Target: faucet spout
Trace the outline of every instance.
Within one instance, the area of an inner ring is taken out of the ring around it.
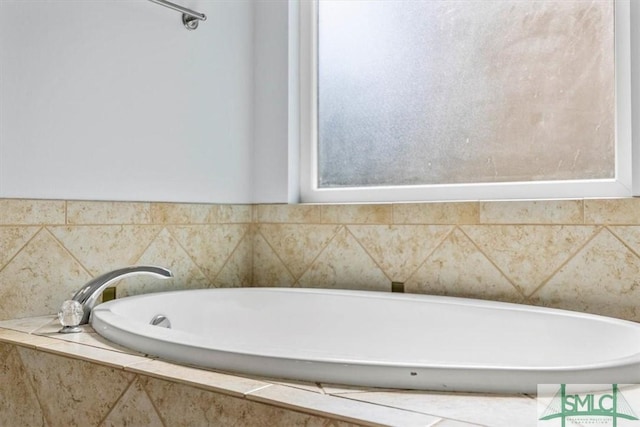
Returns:
[[[74,294],[72,300],[76,301],[81,304],[84,312],[80,324],[87,324],[89,321],[90,314],[98,298],[101,294],[103,290],[115,282],[129,276],[145,274],[156,276],[164,279],[173,277],[172,271],[164,268],[153,266],[134,266],[119,269],[106,273],[88,282]]]

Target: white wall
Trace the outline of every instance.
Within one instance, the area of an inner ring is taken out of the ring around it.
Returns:
[[[298,91],[297,80],[298,66],[296,41],[297,37],[297,0],[257,0],[254,4],[254,148],[254,202],[298,202],[298,146],[297,113]]]
[[[632,1],[630,5],[630,37],[631,41],[630,45],[631,53],[630,57],[631,63],[630,77],[631,83],[631,113],[632,127],[631,131],[634,143],[633,164],[636,169],[640,168],[640,150],[636,149],[640,146],[640,2],[636,1]],[[634,175],[633,189],[635,195],[640,194],[640,174],[636,171]]]
[[[0,197],[16,197],[107,200],[143,200],[195,202],[244,203],[252,201],[253,74],[253,3],[241,0],[174,0],[178,3],[206,14],[208,18],[196,31],[187,31],[180,22],[180,14],[145,0],[114,1],[110,0],[75,1],[71,0],[1,0],[0,8]]]

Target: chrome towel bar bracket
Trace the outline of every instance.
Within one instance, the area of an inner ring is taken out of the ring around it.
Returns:
[[[198,28],[199,21],[205,21],[207,18],[205,14],[199,13],[187,8],[171,2],[166,0],[148,0],[150,1],[163,6],[182,13],[182,21],[185,27],[189,30],[194,30]]]

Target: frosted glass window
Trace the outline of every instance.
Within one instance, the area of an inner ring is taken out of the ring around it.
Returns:
[[[458,1],[436,0],[410,1],[336,1],[320,0],[318,6],[318,182],[319,188],[397,185],[591,179],[615,178],[614,0],[574,1]]]

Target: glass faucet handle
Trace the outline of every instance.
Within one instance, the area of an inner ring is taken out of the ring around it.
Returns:
[[[65,333],[69,333],[80,332],[81,330],[78,325],[79,325],[82,319],[84,312],[82,305],[77,301],[71,300],[64,301],[58,314],[58,318],[63,328],[58,332]]]

